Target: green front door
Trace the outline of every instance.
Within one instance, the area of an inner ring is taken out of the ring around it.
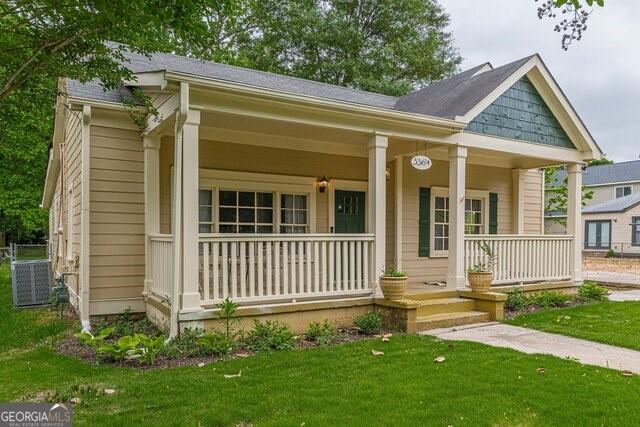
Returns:
[[[365,193],[358,191],[351,191],[335,190],[335,233],[365,233]]]

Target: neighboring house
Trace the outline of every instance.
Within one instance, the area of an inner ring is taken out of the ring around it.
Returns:
[[[640,160],[636,160],[610,164],[590,166],[585,169],[583,176],[583,184],[592,194],[592,198],[586,201],[584,213],[589,212],[588,208],[602,205],[606,207],[608,202],[613,202],[617,199],[640,192]],[[545,234],[566,234],[566,227],[557,220],[560,219],[563,223],[566,219],[566,215],[560,211],[548,210],[545,214]],[[611,236],[614,250],[618,252],[634,252],[630,239],[630,228],[627,227],[628,236],[623,237],[621,232]],[[560,169],[556,174],[555,179],[550,185],[555,186],[562,186],[566,177],[566,171]],[[585,245],[585,249],[593,250],[595,248]],[[550,194],[547,194],[547,201]],[[617,206],[614,202],[612,206]],[[615,240],[620,237],[620,241]]]
[[[216,314],[215,305],[227,296],[243,305],[243,315],[275,315],[290,322],[327,318],[338,321],[374,306],[379,273],[390,263],[407,272],[415,287],[439,281],[452,296],[466,287],[466,267],[482,260],[478,243],[488,241],[496,251],[495,277],[497,284],[562,280],[580,282],[582,229],[578,203],[569,203],[571,236],[543,236],[543,166],[568,164],[570,200],[576,200],[581,186],[583,162],[602,156],[599,148],[537,54],[494,69],[488,62],[400,98],[165,54],[147,57],[131,54],[129,63],[138,78],[123,89],[104,92],[99,84],[61,79],[54,132],[42,204],[49,211],[56,271],[67,271],[72,300],[86,326],[91,316],[118,313],[129,307],[176,331],[179,326],[208,326]],[[135,125],[122,101],[135,86],[150,96],[159,114],[148,116],[144,132]],[[416,170],[410,161],[417,153],[433,160],[430,170]]]
[[[584,251],[605,251],[612,250],[620,254],[640,254],[640,192],[632,194],[587,207],[583,209],[584,228],[585,232]]]

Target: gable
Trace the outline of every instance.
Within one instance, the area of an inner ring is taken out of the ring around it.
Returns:
[[[529,79],[525,76],[518,81],[469,123],[467,130],[473,132],[565,148],[575,148],[568,136],[545,102]]]

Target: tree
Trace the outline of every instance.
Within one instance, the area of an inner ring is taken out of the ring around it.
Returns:
[[[587,22],[594,5],[604,8],[604,0],[543,0],[538,8],[538,19],[550,18],[557,21],[554,31],[562,34],[562,48],[566,51],[573,42],[581,40],[584,32],[587,30]],[[563,17],[557,20],[558,12]]]
[[[558,173],[563,167],[549,167],[544,169],[545,189],[545,196],[546,202],[545,211],[552,212],[559,212],[566,215],[567,211],[568,191],[568,178],[566,175],[560,183],[558,177]],[[593,192],[583,185],[582,188],[582,206],[585,206],[593,197]],[[566,225],[566,218],[554,217],[554,221],[562,225]]]
[[[208,21],[209,36],[197,39],[180,40],[175,44],[183,47],[183,51],[201,58],[228,61],[242,66],[344,86],[393,95],[401,95],[453,73],[461,61],[450,33],[445,31],[450,19],[436,0],[292,0],[288,1],[267,0],[238,2],[234,8],[239,14],[233,19]],[[222,16],[221,11],[215,9],[216,16]]]
[[[615,163],[613,161],[606,158],[607,157],[603,157],[600,159],[596,159],[589,161],[587,165],[589,166],[606,165]]]

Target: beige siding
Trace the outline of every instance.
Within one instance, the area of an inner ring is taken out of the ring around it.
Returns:
[[[449,162],[434,160],[432,168],[427,171],[418,171],[410,166],[408,158],[404,158],[403,173],[403,237],[403,268],[409,275],[412,281],[419,281],[434,282],[446,280],[448,259],[444,257],[418,257],[419,187],[448,187]],[[498,194],[498,234],[511,234],[512,184],[512,170],[475,165],[467,165],[467,189],[494,192]]]
[[[625,212],[617,213],[583,214],[583,230],[587,220],[612,220],[611,241],[613,250],[619,253],[640,253],[640,246],[632,246],[631,224],[633,217],[640,217],[640,204]]]
[[[199,155],[200,168],[221,170],[311,177],[318,178],[324,175],[331,180],[367,181],[368,165],[366,158],[291,150],[200,140]],[[171,167],[173,163],[174,147],[172,138],[163,138],[160,155],[161,173],[160,181],[161,225],[161,233],[171,233],[171,211],[170,207],[171,199]],[[328,194],[316,193],[316,231],[320,233],[329,232]]]
[[[114,306],[116,311],[121,311],[131,305],[126,299],[141,299],[144,281],[144,167],[142,141],[139,130],[123,128],[117,123],[128,120],[125,116],[117,120],[113,119],[111,126],[109,119],[98,120],[91,127],[90,178],[90,258],[91,300],[93,304],[101,300],[122,300]]]
[[[543,171],[536,169],[527,171],[525,178],[524,189],[525,198],[524,217],[524,234],[541,234],[543,231],[543,200],[544,196],[543,191]]]
[[[592,186],[587,188],[594,193],[592,199],[587,202],[587,206],[590,206],[599,204],[615,199],[615,188],[622,186],[631,186],[633,193],[640,191],[640,183],[633,184],[612,185],[600,186]]]

